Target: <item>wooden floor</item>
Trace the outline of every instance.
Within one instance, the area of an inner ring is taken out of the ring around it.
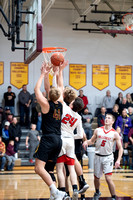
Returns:
[[[34,173],[33,167],[28,168],[28,167],[24,168],[20,167],[15,167],[14,171],[10,172],[4,171],[6,172],[0,172],[0,200],[18,199],[22,199],[26,200],[31,199],[49,199],[50,194],[48,188],[44,182],[43,182],[39,176]],[[120,200],[126,199],[127,200],[133,199],[133,170],[115,170],[113,171],[113,175],[112,177],[116,187],[116,191],[117,199]],[[83,170],[86,181],[89,185],[90,187],[87,191],[85,195],[86,199],[91,199],[94,193],[93,175],[93,171],[87,168]],[[103,176],[101,180],[101,185],[100,190],[102,194],[100,199],[110,199],[110,194],[107,185]],[[72,195],[72,190],[70,185],[70,192]],[[80,200],[80,195],[79,198]]]

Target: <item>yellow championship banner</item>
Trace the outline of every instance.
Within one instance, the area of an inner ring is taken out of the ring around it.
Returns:
[[[78,90],[85,86],[86,84],[86,65],[80,64],[69,64],[69,85],[76,89],[77,90]]]
[[[10,70],[11,84],[17,88],[19,89],[22,88],[22,87],[25,83],[27,86],[28,82],[28,64],[25,64],[20,62],[16,63],[18,62],[11,62],[10,65]]]
[[[109,86],[109,65],[92,65],[92,85],[99,90],[103,90],[105,88]]]
[[[121,65],[116,65],[115,70],[115,83],[116,87],[117,87],[122,90],[124,91],[131,87],[132,85],[132,67],[131,65],[119,66]]]
[[[4,82],[4,62],[0,62],[0,84],[1,86]]]

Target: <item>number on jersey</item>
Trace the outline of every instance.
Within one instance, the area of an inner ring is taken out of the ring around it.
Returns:
[[[106,140],[102,140],[101,146],[104,147],[105,146]]]
[[[75,123],[77,120],[78,119],[76,119],[70,115],[68,114],[67,113],[63,119],[62,118],[62,123],[66,124],[69,123],[70,125],[71,128]]]

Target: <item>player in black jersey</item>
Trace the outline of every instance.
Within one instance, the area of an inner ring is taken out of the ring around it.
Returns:
[[[61,94],[59,90],[60,89],[54,88],[50,89],[49,94],[49,101],[44,97],[40,89],[41,87],[42,82],[46,74],[49,73],[49,69],[46,63],[44,63],[41,69],[41,75],[37,82],[34,91],[35,89],[35,94],[37,98],[37,100],[41,107],[42,113],[42,132],[43,134],[39,145],[34,155],[35,159],[35,171],[44,181],[49,187],[50,191],[50,199],[60,200],[65,199],[69,199],[69,197],[67,197],[65,192],[59,191],[56,187],[50,175],[46,170],[45,168],[46,162],[49,160],[52,164],[49,166],[53,166],[50,171],[54,170],[54,166],[56,162],[57,158],[62,146],[62,141],[60,136],[61,134],[61,121],[62,109],[62,105],[58,100]]]

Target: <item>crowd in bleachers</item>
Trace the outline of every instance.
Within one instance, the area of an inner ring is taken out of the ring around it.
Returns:
[[[14,92],[12,92],[12,87],[8,85],[7,92],[3,94],[4,102],[4,106],[0,108],[0,135],[2,136],[0,139],[0,157],[1,163],[5,163],[5,156],[10,166],[8,165],[7,169],[11,171],[14,165],[14,160],[8,158],[9,156],[7,150],[8,144],[12,152],[10,156],[14,157],[18,151],[18,147],[20,140],[22,134],[21,129],[23,126],[29,129],[31,124],[35,124],[38,132],[41,131],[41,125],[42,121],[41,114],[41,110],[40,106],[35,97],[35,93],[31,94],[27,91],[27,86],[23,85],[22,89],[18,95],[19,107],[19,124],[15,115],[15,100],[16,96]],[[104,126],[105,117],[107,113],[112,113],[115,118],[114,129],[118,131],[122,140],[124,150],[123,157],[123,168],[127,167],[128,169],[129,167],[133,168],[133,94],[127,93],[125,98],[121,92],[119,93],[117,99],[114,98],[109,90],[107,90],[106,95],[103,99],[102,106],[98,110],[97,114],[95,113],[97,120],[98,127]],[[82,117],[82,121],[84,130],[86,134],[87,139],[90,139],[93,133],[92,126],[93,118],[93,114],[89,110],[88,105],[88,101],[87,96],[83,95],[83,90],[79,90],[79,97],[84,101],[84,106],[83,110],[79,113]],[[115,160],[117,155],[117,148],[115,145],[114,150]],[[132,153],[132,162],[130,162],[129,155],[129,149]],[[30,158],[31,162],[33,162],[32,158],[31,153]],[[38,133],[36,132],[35,136],[39,137]],[[5,151],[3,146],[3,142],[5,145]],[[1,170],[3,170],[3,165],[1,165]],[[44,92],[43,95],[47,95]],[[30,133],[28,137],[32,134]],[[31,111],[31,116],[30,114]],[[27,145],[27,140],[26,143]],[[32,151],[33,153],[33,148]]]

